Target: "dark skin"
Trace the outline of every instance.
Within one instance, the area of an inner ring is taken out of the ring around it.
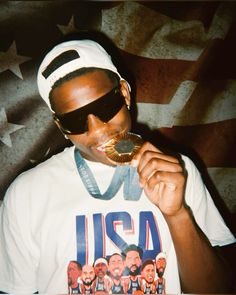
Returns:
[[[61,114],[69,112],[85,105],[95,100],[110,91],[114,86],[106,74],[102,71],[96,71],[73,79],[63,84],[62,86],[58,87],[52,91],[52,102],[54,110],[57,114]],[[103,152],[96,150],[99,146],[121,132],[126,132],[130,130],[131,126],[131,120],[126,106],[125,106],[106,124],[105,124],[91,113],[88,117],[88,132],[77,135],[68,135],[68,137],[71,141],[80,151],[84,158],[89,160],[103,163],[107,165],[111,165]],[[130,105],[130,99],[127,82],[121,81],[121,90],[126,99],[126,104]]]
[[[227,267],[216,251],[210,244],[208,240],[196,223],[190,209],[185,204],[184,197],[186,181],[186,177],[183,167],[177,158],[162,153],[159,149],[148,142],[145,142],[130,164],[136,166],[139,176],[140,184],[144,189],[146,195],[152,203],[160,209],[168,225],[174,244],[176,252],[182,288],[182,291],[186,293],[224,293],[231,292],[231,285],[230,276],[227,272]],[[52,99],[54,110],[57,114],[62,114],[73,110],[83,106],[95,100],[111,90],[114,86],[110,80],[103,71],[98,70],[73,79],[66,82],[52,91]],[[88,117],[88,132],[78,135],[73,135],[67,136],[71,141],[80,151],[83,156],[88,160],[100,162],[107,165],[112,165],[106,157],[105,153],[97,150],[97,147],[120,132],[126,132],[131,130],[131,118],[125,106],[110,121],[105,124],[91,113]],[[130,105],[130,95],[128,87],[125,81],[121,81],[121,90],[125,98],[127,105]]]

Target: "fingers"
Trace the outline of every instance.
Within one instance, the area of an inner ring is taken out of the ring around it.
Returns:
[[[181,171],[176,173],[176,172],[173,173],[160,171],[156,171],[152,173],[152,174],[147,180],[143,186],[145,186],[145,189],[151,192],[158,189],[159,190],[164,189],[164,188],[171,192],[175,191],[179,185],[180,183],[184,183],[184,176],[182,172]]]
[[[186,180],[186,176],[184,168],[182,165],[181,159],[178,159],[178,156],[176,157],[164,154],[164,153],[150,143],[146,142],[141,148],[135,156],[131,164],[136,166],[139,177],[140,184],[144,189],[146,195],[152,203],[159,207],[161,211],[165,214],[171,215],[176,214],[180,208],[184,205],[184,193]]]
[[[142,147],[137,155],[135,155],[134,161],[131,163],[136,165],[137,169],[140,179],[140,185],[144,187],[151,177],[157,181],[157,177],[160,177],[160,175],[169,175],[167,174],[159,174],[156,172],[164,172],[173,173],[179,173],[183,172],[183,168],[178,159],[172,156],[164,154],[158,149],[149,143],[145,143]],[[168,179],[165,180],[168,181]]]
[[[184,203],[184,197],[185,177],[183,172],[171,172],[155,171],[152,175],[144,184],[144,190],[146,195],[152,203],[156,205],[160,209],[162,213],[169,216],[177,214],[182,207],[183,209]]]
[[[145,142],[138,152],[133,158],[131,162],[131,165],[135,167],[136,167],[139,165],[144,166],[147,161],[154,156],[167,161],[175,163],[178,163],[178,161],[176,158],[165,154],[160,150],[148,142]],[[143,159],[142,160],[142,161],[139,160]]]
[[[168,176],[172,179],[175,174],[178,173],[182,172],[182,166],[178,163],[169,162],[169,161],[158,158],[156,156],[154,157],[153,157],[148,161],[138,166],[138,172],[140,179],[140,183],[143,187],[145,185],[147,181],[149,181],[151,177],[156,179],[156,181],[158,181],[160,177],[163,181],[168,181],[167,175]],[[163,173],[158,173],[158,172],[162,172]]]

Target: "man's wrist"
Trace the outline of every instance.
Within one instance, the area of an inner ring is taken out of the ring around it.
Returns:
[[[192,219],[192,215],[191,211],[188,206],[183,206],[179,211],[172,215],[165,215],[164,213],[164,217],[166,221],[169,226],[176,226],[180,225],[181,226],[187,222],[188,220]]]

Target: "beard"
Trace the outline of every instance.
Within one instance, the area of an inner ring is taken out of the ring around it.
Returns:
[[[85,280],[82,280],[84,285],[89,286],[92,284],[93,280],[89,280],[91,279],[87,280],[89,279]]]
[[[162,268],[158,269],[156,269],[156,271],[159,277],[163,277],[164,271],[164,269]]]
[[[121,276],[122,278],[122,272],[121,274],[119,270],[116,271],[115,269],[112,274],[110,272],[109,275],[110,277],[116,280],[120,280]]]
[[[128,270],[130,275],[135,276],[139,274],[140,272],[140,267],[136,266],[134,267],[137,267],[133,270],[132,271],[129,267]]]

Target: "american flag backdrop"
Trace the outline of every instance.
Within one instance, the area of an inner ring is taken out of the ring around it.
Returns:
[[[211,192],[216,203],[232,231],[236,234],[236,158],[235,153],[236,137],[236,3],[231,1],[221,2],[201,2],[118,1],[1,1],[0,6],[0,153],[1,157],[0,174],[0,199],[2,199],[8,186],[18,174],[44,160],[53,154],[61,150],[69,144],[53,123],[49,110],[38,94],[36,79],[37,68],[47,50],[64,38],[72,33],[84,32],[89,30],[105,33],[117,47],[131,78],[132,93],[137,103],[137,117],[141,134],[152,134],[157,143],[168,144],[191,157],[197,164]]]

